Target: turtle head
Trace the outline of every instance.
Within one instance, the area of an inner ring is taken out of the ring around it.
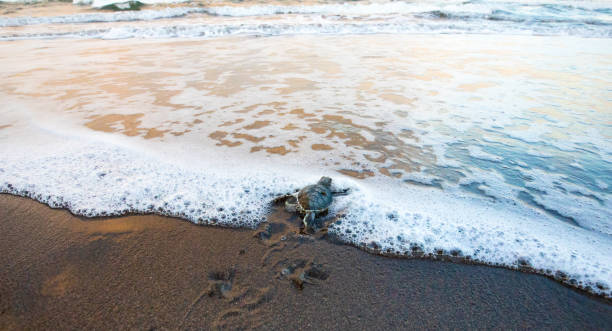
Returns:
[[[327,187],[331,187],[331,185],[332,179],[328,177],[324,176],[322,177],[321,177],[317,184],[320,185],[326,186]]]

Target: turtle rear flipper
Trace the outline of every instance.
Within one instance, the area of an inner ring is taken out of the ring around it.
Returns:
[[[272,204],[281,204],[285,202],[290,198],[294,196],[290,194],[286,194],[286,195],[279,196],[275,198],[272,200]]]
[[[285,199],[285,203],[284,204],[285,210],[292,213],[297,212],[298,212],[298,206],[297,197],[296,199],[293,195]]]
[[[332,191],[332,196],[341,196],[348,195],[350,193],[350,189],[348,188],[344,189],[343,189],[336,191]]]

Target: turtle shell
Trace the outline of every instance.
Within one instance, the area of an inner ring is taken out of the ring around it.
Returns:
[[[310,185],[305,187],[298,192],[298,202],[301,208],[306,211],[322,211],[326,209],[331,205],[332,201],[332,193],[329,187],[324,185],[317,184],[315,185]]]

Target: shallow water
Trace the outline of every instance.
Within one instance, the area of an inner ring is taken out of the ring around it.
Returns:
[[[526,263],[546,274],[561,273],[596,292],[609,295],[612,281],[611,152],[612,68],[610,39],[560,36],[545,36],[378,33],[366,35],[349,32],[322,36],[321,31],[277,37],[243,36],[209,38],[145,34],[146,39],[108,40],[74,40],[45,35],[43,40],[0,41],[2,87],[0,111],[0,190],[24,195],[89,216],[138,212],[154,212],[186,218],[194,222],[230,226],[254,226],[264,220],[270,198],[317,180],[320,175],[331,175],[336,186],[352,188],[351,194],[335,201],[331,215],[345,215],[330,228],[347,241],[410,256],[413,251],[457,253],[487,263],[518,266]],[[233,16],[194,17],[159,20],[74,24],[53,23],[52,29],[86,31],[91,24],[142,32],[141,25],[152,25],[157,32],[179,23],[190,29],[198,25],[245,23]],[[247,17],[279,30],[296,16],[273,14]],[[12,35],[49,27],[38,23],[2,28],[0,36]],[[242,12],[258,13],[262,10],[242,7]]]

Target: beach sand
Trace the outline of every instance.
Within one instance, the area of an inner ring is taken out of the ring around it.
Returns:
[[[196,225],[173,218],[150,215],[89,219],[75,216],[64,210],[57,210],[29,199],[1,194],[0,203],[0,329],[209,329],[213,328],[310,329],[502,328],[608,328],[612,323],[612,305],[607,301],[589,296],[542,276],[498,268],[419,259],[399,259],[373,255],[354,247],[335,243],[322,232],[309,236],[296,233],[300,220],[279,210],[269,216],[269,230],[231,229]]]

